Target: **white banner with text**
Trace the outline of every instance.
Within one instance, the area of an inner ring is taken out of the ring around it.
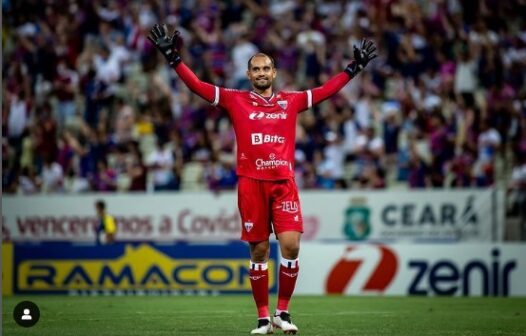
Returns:
[[[213,241],[238,240],[242,227],[237,205],[237,195],[233,192],[216,194],[206,193],[142,194],[109,194],[29,196],[3,196],[2,201],[2,226],[4,240],[21,241],[94,241],[99,223],[94,206],[96,200],[101,199],[107,203],[107,212],[114,216],[117,226],[117,241],[171,241],[176,240]],[[301,207],[292,200],[273,205],[278,211],[297,212],[301,211],[304,224],[303,240],[338,240],[387,242],[448,241],[501,241],[503,237],[504,217],[504,196],[502,192],[493,190],[470,190],[466,191],[384,191],[338,192],[304,191],[300,193]]]

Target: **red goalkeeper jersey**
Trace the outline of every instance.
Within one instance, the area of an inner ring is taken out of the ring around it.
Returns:
[[[238,90],[222,88],[200,81],[185,64],[181,63],[176,67],[176,71],[186,85],[194,92],[214,105],[220,106],[229,113],[235,131],[237,144],[237,174],[260,180],[280,180],[294,177],[295,140],[296,122],[298,114],[338,92],[351,79],[344,71],[330,79],[322,86],[311,90],[299,91],[281,91],[273,94],[269,97],[264,97],[253,91]]]

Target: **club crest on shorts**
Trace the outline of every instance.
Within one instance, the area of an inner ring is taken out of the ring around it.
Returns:
[[[287,108],[288,104],[288,102],[283,100],[279,100],[281,101],[277,101],[277,103],[284,111]]]
[[[244,226],[246,231],[249,232],[250,232],[253,227],[253,223],[250,221],[246,222],[245,221]]]

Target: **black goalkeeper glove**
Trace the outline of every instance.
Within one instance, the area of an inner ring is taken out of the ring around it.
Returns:
[[[169,35],[168,29],[166,25],[159,26],[158,24],[155,24],[151,30],[148,38],[165,57],[171,66],[175,66],[181,62],[180,50],[182,43],[182,39],[179,31],[175,30],[172,35]]]
[[[355,45],[353,52],[354,56],[354,60],[349,63],[345,70],[350,77],[355,77],[362,69],[366,67],[369,62],[373,59],[377,57],[377,54],[375,54],[376,48],[373,42],[369,40],[362,39],[361,47],[358,49]]]

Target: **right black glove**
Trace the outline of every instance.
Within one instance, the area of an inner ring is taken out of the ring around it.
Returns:
[[[351,78],[355,76],[373,59],[377,57],[377,54],[374,54],[376,48],[371,40],[362,39],[361,47],[359,49],[355,46],[353,46],[354,50],[353,52],[354,56],[354,60],[349,63],[345,70]]]
[[[155,24],[151,30],[148,38],[165,57],[171,66],[175,66],[181,62],[181,58],[179,50],[182,44],[182,39],[179,31],[175,30],[170,37],[166,24],[163,24],[162,27],[157,24]]]

